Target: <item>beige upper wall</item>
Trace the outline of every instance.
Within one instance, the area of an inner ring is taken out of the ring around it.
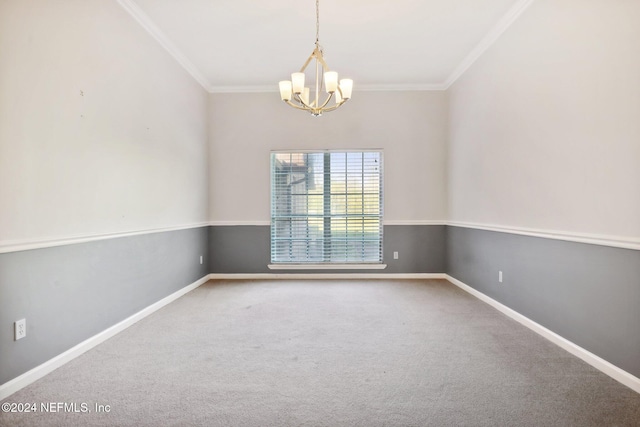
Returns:
[[[26,241],[179,226],[206,221],[208,205],[207,170],[207,93],[114,1],[56,0],[2,0],[0,8],[0,246]]]
[[[449,185],[449,211],[451,220],[466,222],[621,237],[638,240],[640,236],[640,24],[640,2],[633,0],[537,0],[463,76],[450,90]]]
[[[360,92],[341,110],[316,119],[282,105],[277,94],[206,94],[144,30],[114,2],[7,0],[0,2],[0,246],[12,242],[185,225],[210,220],[226,223],[269,221],[268,153],[272,149],[301,148],[384,148],[386,164],[386,220],[411,222],[451,220],[478,223],[638,238],[640,234],[640,94],[639,3],[635,1],[536,1],[448,92]],[[207,179],[207,122],[210,128],[209,149],[212,176]]]
[[[261,223],[270,221],[270,151],[284,149],[383,149],[385,173],[385,220],[415,222],[426,221],[443,221],[446,216],[446,94],[441,92],[357,92],[357,85],[352,99],[337,111],[315,118],[307,113],[295,110],[280,101],[278,93],[226,94],[213,94],[210,98],[210,219],[215,222],[238,223]]]

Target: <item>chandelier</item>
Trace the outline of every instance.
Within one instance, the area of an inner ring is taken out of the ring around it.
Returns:
[[[325,112],[333,111],[341,106],[351,98],[353,83],[352,79],[343,79],[338,82],[338,72],[330,71],[323,57],[323,51],[319,41],[319,0],[316,0],[316,36],[315,47],[312,53],[299,71],[291,74],[291,80],[280,81],[279,86],[281,99],[294,108],[310,112],[315,117],[320,116]],[[313,93],[315,97],[312,101],[310,97],[310,88],[305,86],[305,70],[314,60],[315,70],[315,87]]]

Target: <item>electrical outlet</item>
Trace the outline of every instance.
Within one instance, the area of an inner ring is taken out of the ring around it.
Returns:
[[[499,271],[498,278],[499,282],[502,283],[503,283],[503,272],[501,271]]]
[[[22,319],[20,320],[19,320],[14,323],[14,327],[15,339],[16,341],[22,338],[26,337],[26,319]]]
[[[399,259],[399,255],[398,251],[395,251],[394,250],[393,255],[394,260],[395,260]]]
[[[203,257],[201,254],[200,259],[200,263],[202,266],[203,262]]]

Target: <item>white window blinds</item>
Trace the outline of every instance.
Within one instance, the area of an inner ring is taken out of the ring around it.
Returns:
[[[271,152],[271,263],[382,263],[383,176],[382,151],[353,152],[324,151],[320,152]]]

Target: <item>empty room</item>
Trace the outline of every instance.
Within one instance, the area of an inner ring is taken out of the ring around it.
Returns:
[[[640,2],[636,0],[272,0],[0,0],[0,426],[640,426]]]

